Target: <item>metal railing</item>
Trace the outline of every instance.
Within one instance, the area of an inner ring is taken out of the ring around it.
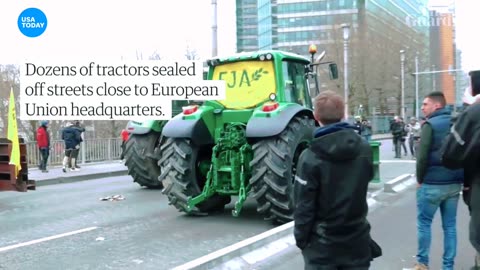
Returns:
[[[109,139],[88,139],[81,143],[81,146],[78,158],[78,164],[82,164],[114,160],[119,160],[121,153],[121,138],[111,138]],[[51,142],[50,153],[47,166],[54,166],[62,164],[64,155],[64,140],[56,140]],[[27,152],[28,166],[33,168],[38,166],[41,157],[36,142],[27,142]]]
[[[81,146],[78,158],[78,163],[81,164],[114,160],[119,160],[121,153],[121,138],[110,138],[108,139],[88,139],[81,143]],[[51,142],[50,154],[47,166],[54,166],[62,164],[64,155],[64,140],[56,140]],[[373,134],[382,134],[390,132],[390,120],[394,117],[388,116],[376,116],[367,118],[372,124],[372,130]],[[28,167],[37,167],[40,160],[40,154],[36,142],[27,142],[27,149]]]
[[[390,133],[390,122],[393,118],[393,116],[370,116],[372,117],[367,117],[367,118],[370,122],[372,125],[372,133],[375,134],[381,134]]]

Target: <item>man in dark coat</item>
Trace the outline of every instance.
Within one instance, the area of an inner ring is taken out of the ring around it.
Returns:
[[[401,152],[402,140],[404,136],[405,131],[404,124],[399,116],[395,116],[394,121],[392,122],[390,127],[393,138],[393,142],[395,151],[395,158],[401,158]]]
[[[70,168],[74,167],[76,171],[80,169],[80,166],[76,163],[78,163],[78,156],[80,151],[80,147],[77,148],[79,149],[75,149],[72,154],[72,159],[74,159],[74,164],[69,164]],[[74,128],[80,131],[80,132],[81,136],[83,132],[85,132],[85,128],[81,126],[80,121],[76,120],[78,121],[75,121]],[[82,142],[83,142],[83,140],[82,135],[80,138],[80,143]],[[79,145],[80,146],[81,144],[79,144]]]
[[[62,140],[64,140],[65,146],[65,154],[63,162],[63,172],[67,172],[67,167],[71,167],[71,170],[74,171],[79,170],[74,167],[70,166],[75,163],[74,151],[79,149],[81,140],[81,133],[79,129],[75,128],[73,123],[67,123],[66,127],[62,131]]]
[[[372,259],[380,255],[381,249],[373,241],[370,236],[370,225],[367,219],[368,208],[367,199],[368,184],[373,178],[372,150],[368,142],[357,133],[354,126],[345,122],[340,122],[344,115],[344,102],[341,96],[332,91],[326,91],[315,97],[315,119],[322,125],[314,133],[314,139],[309,147],[299,157],[295,179],[294,190],[295,205],[294,220],[294,233],[296,244],[302,251],[305,263],[305,269],[326,269],[330,270],[349,269],[361,270],[369,268]],[[373,253],[371,246],[377,247]]]
[[[465,203],[469,206],[471,216],[469,230],[469,234],[470,241],[477,253],[475,260],[475,269],[480,269],[480,165],[480,74],[480,70],[469,72],[471,79],[471,83],[464,96],[464,101],[468,106],[457,118],[452,128],[443,145],[442,152],[442,161],[444,166],[454,169],[463,167],[465,176],[463,195]]]

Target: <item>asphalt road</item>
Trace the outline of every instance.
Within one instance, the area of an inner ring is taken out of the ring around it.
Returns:
[[[235,218],[230,215],[230,211],[207,217],[187,217],[170,206],[159,190],[142,189],[127,176],[123,176],[66,184],[61,184],[42,187],[35,191],[25,193],[11,192],[0,192],[0,269],[126,269],[168,269],[273,228],[271,224],[256,214],[255,204],[250,203],[245,206],[240,217]],[[77,231],[84,229],[89,230],[83,232],[37,243],[28,243],[30,241]],[[99,198],[117,194],[123,195],[127,199],[120,201],[100,201]],[[31,244],[10,249],[14,245]]]
[[[273,228],[271,224],[257,215],[254,202],[247,201],[240,217],[235,218],[230,215],[231,203],[225,212],[207,217],[188,217],[169,206],[165,196],[158,190],[142,189],[127,175],[80,182],[39,187],[36,191],[24,193],[10,192],[0,192],[0,269],[168,269]],[[412,173],[414,169],[414,161],[407,157],[395,161],[390,140],[383,140],[381,148],[381,181],[387,181],[405,173]],[[123,195],[127,199],[120,201],[100,201],[99,198],[117,194]],[[298,266],[290,269],[299,269]],[[385,210],[388,217],[389,211]]]

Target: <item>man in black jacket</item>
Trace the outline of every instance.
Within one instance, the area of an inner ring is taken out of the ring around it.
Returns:
[[[83,142],[82,133],[85,132],[85,128],[81,126],[80,121],[76,120],[74,125],[73,128],[77,129],[80,133],[81,134],[79,147],[72,152],[72,160],[74,160],[74,164],[69,164],[71,170],[73,167],[75,170],[79,170],[80,168],[81,167],[77,164],[78,162],[78,157],[80,149],[81,142]]]
[[[448,136],[443,145],[443,150],[442,161],[444,165],[452,169],[459,168],[464,168],[465,178],[463,194],[465,203],[469,206],[471,218],[470,221],[470,242],[477,252],[475,260],[475,269],[480,269],[480,165],[480,75],[480,70],[469,72],[471,79],[471,87],[465,92],[464,101],[468,106],[458,117],[451,129],[451,133]]]
[[[404,142],[402,143],[402,139],[404,139],[405,127],[403,122],[401,118],[397,116],[396,115],[393,122],[392,122],[390,127],[393,138],[393,142],[395,151],[395,158],[401,158],[401,149],[402,145],[403,144],[405,152],[406,152],[406,147],[404,146]]]
[[[370,145],[356,131],[354,126],[341,121],[344,115],[344,102],[341,96],[331,91],[326,91],[315,97],[315,119],[322,125],[314,133],[314,139],[310,147],[303,152],[299,158],[295,179],[294,194],[296,208],[294,214],[294,234],[297,246],[302,250],[305,263],[305,269],[322,269],[335,270],[344,269],[359,270],[368,269],[373,258],[380,255],[381,250],[373,241],[370,236],[370,225],[366,218],[368,213],[367,194],[368,185],[373,177],[372,151]],[[372,244],[377,248],[375,253],[371,251]]]
[[[75,163],[74,151],[78,150],[80,148],[80,144],[82,140],[80,131],[74,127],[74,124],[69,122],[66,126],[62,131],[62,140],[64,140],[65,146],[65,154],[63,162],[63,172],[67,172],[67,167],[70,167],[72,172],[73,171],[79,170],[74,167],[70,166]]]

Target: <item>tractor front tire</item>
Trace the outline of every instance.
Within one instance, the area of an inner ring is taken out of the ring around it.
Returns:
[[[192,141],[188,139],[178,138],[167,138],[161,147],[161,157],[158,163],[162,172],[158,180],[162,181],[164,188],[161,192],[167,196],[170,204],[174,206],[180,211],[192,215],[205,215],[210,212],[223,210],[225,205],[230,202],[230,197],[216,194],[204,201],[198,204],[189,212],[187,207],[189,198],[197,196],[202,192],[206,177],[200,173],[199,165],[202,161],[211,160],[211,146],[208,146],[203,149],[194,145]]]
[[[159,189],[163,188],[162,183],[157,179],[160,174],[160,169],[157,163],[159,158],[155,153],[155,148],[158,146],[161,134],[160,132],[155,132],[151,132],[146,134],[131,134],[126,143],[125,154],[125,164],[128,169],[128,174],[133,177],[134,182],[136,182],[141,186],[154,189]]]
[[[293,220],[294,203],[293,202],[293,184],[297,160],[303,150],[307,148],[312,138],[312,134],[315,126],[312,119],[305,117],[294,117],[283,131],[279,135],[265,139],[259,141],[253,145],[254,156],[250,164],[252,171],[250,182],[252,186],[252,196],[257,202],[257,212],[263,215],[266,220],[271,220],[272,222],[282,224]]]

